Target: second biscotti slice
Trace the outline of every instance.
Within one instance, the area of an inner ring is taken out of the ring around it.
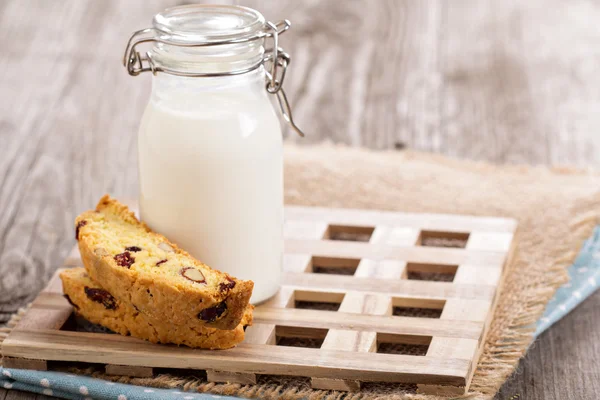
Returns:
[[[117,299],[91,279],[84,268],[73,268],[62,271],[60,275],[65,296],[75,309],[75,312],[91,322],[102,326],[122,335],[144,339],[154,343],[172,343],[191,347],[209,349],[229,349],[244,340],[244,328],[252,323],[252,306],[248,306],[240,324],[234,330],[220,330],[206,327],[195,330],[185,326],[177,326],[165,321],[159,324],[150,322],[145,315],[139,312],[132,306]]]
[[[234,329],[241,321],[252,293],[253,282],[235,279],[196,260],[163,236],[153,232],[144,224],[140,222],[126,206],[106,195],[99,202],[95,210],[85,212],[78,216],[75,223],[76,234],[83,263],[91,278],[117,298],[133,306],[154,323],[168,323],[196,328],[205,326],[220,329]]]

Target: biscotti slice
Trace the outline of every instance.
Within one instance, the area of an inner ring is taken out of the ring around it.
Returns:
[[[207,327],[195,330],[185,326],[172,325],[167,320],[160,324],[152,324],[145,315],[137,311],[132,306],[117,299],[97,284],[92,281],[84,268],[74,268],[62,271],[60,275],[63,285],[63,291],[68,301],[73,305],[75,312],[87,320],[123,335],[144,339],[154,343],[170,343],[198,348],[211,349],[225,349],[233,347],[244,339],[244,328],[252,323],[252,305],[247,307],[241,322],[234,330],[220,330]]]
[[[106,195],[99,202],[95,210],[82,213],[75,221],[75,233],[84,266],[92,279],[119,300],[133,306],[147,317],[152,324],[165,323],[197,329],[205,326],[220,329],[235,329],[243,317],[252,293],[253,282],[235,279],[196,260],[162,235],[152,232],[145,224],[140,222],[126,206]]]

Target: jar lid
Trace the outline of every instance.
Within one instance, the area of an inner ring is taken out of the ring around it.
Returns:
[[[233,40],[246,40],[254,37],[265,28],[265,19],[262,14],[255,10],[240,6],[216,5],[187,5],[169,8],[154,16],[153,25],[158,32],[169,36],[170,40],[182,44],[211,43]]]
[[[244,74],[266,65],[266,90],[276,96],[283,117],[300,136],[305,136],[293,119],[290,104],[282,87],[286,70],[290,62],[290,57],[279,45],[278,37],[292,26],[287,19],[276,23],[268,22],[258,11],[242,6],[214,5],[186,5],[167,9],[155,16],[153,20],[153,27],[134,32],[128,42],[123,59],[123,64],[130,75],[136,76],[144,72],[156,73],[161,72],[186,77],[217,77]],[[137,50],[136,45],[154,43],[153,49],[142,54]],[[207,61],[204,66],[207,70],[189,67],[198,67],[198,58]],[[266,39],[272,39],[272,47],[266,49],[262,46]]]
[[[281,61],[277,58],[284,52],[278,48],[278,36],[290,28],[290,21],[284,20],[276,23],[268,22],[258,11],[242,6],[214,5],[189,5],[169,8],[156,15],[153,20],[153,27],[134,32],[128,43],[122,62],[132,76],[149,70],[153,73],[162,72],[185,76],[219,76],[245,73],[255,69],[269,60],[273,61],[274,70]],[[200,66],[202,60],[220,64],[222,69],[215,71],[195,71],[189,67]],[[137,45],[152,43],[153,48],[143,54],[136,50]],[[273,39],[273,46],[266,55],[263,46],[265,39]],[[227,56],[231,60],[220,60],[220,56]]]

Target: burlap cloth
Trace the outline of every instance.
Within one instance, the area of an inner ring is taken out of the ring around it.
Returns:
[[[467,398],[491,398],[515,368],[531,341],[535,323],[557,288],[568,280],[566,268],[574,259],[583,242],[600,219],[600,175],[590,172],[534,167],[493,166],[489,164],[455,160],[435,155],[406,152],[378,152],[326,145],[315,147],[286,146],[285,175],[285,199],[288,204],[425,212],[453,213],[486,216],[514,217],[518,219],[520,232],[517,255],[508,272],[505,287],[511,289],[503,291]],[[70,370],[120,382],[159,387],[182,387],[187,390],[261,398],[310,399],[435,399],[439,397],[416,394],[414,385],[367,384],[362,392],[352,394],[311,390],[307,379],[263,378],[257,386],[207,383],[202,377],[162,374],[152,378],[114,378],[92,369],[69,368]]]

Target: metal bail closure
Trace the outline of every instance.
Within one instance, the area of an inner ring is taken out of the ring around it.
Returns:
[[[270,72],[266,72],[268,78],[266,88],[269,93],[276,95],[281,112],[284,118],[299,136],[304,137],[305,135],[301,129],[295,124],[289,102],[286,94],[282,87],[286,71],[291,59],[289,55],[282,50],[278,45],[278,38],[279,34],[284,32],[291,27],[291,23],[287,19],[277,24],[283,23],[283,28],[280,33],[278,26],[269,21],[266,22],[267,28],[271,30],[270,35],[273,39],[273,48],[270,50],[265,58],[265,63],[270,62],[271,65]],[[280,69],[281,73],[277,74]]]
[[[284,20],[276,23],[267,21],[264,30],[249,38],[227,40],[216,42],[203,42],[184,44],[171,40],[169,36],[153,28],[149,28],[134,32],[127,45],[123,59],[123,64],[131,76],[136,76],[143,72],[150,71],[154,74],[161,72],[188,77],[217,77],[243,74],[254,70],[264,64],[267,79],[266,90],[270,93],[276,95],[281,113],[284,118],[298,135],[304,138],[305,134],[294,122],[290,105],[286,94],[282,87],[287,68],[290,62],[290,56],[278,46],[278,37],[292,26],[289,20]],[[203,47],[244,43],[269,38],[273,38],[273,47],[265,50],[265,57],[255,65],[248,68],[226,72],[212,73],[196,73],[182,72],[156,65],[153,60],[149,51],[143,55],[135,49],[138,44],[155,42],[174,46],[193,47]]]

